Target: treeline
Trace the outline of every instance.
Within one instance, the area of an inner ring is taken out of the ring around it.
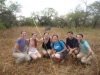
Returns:
[[[42,11],[38,12],[32,12],[31,16],[29,17],[22,16],[16,17],[16,14],[20,11],[21,7],[21,5],[16,2],[17,3],[10,2],[8,6],[7,6],[5,2],[7,1],[5,0],[0,0],[0,29],[6,28],[10,28],[14,26],[34,26],[34,21],[35,21],[37,25],[42,26],[48,26],[63,27],[61,28],[66,27],[70,27],[68,28],[75,27],[91,27],[93,28],[100,27],[100,1],[96,1],[91,4],[87,5],[87,1],[89,0],[81,0],[85,6],[85,9],[82,8],[81,5],[77,5],[77,7],[72,11],[71,11],[65,15],[58,16],[58,12],[52,8],[46,8]]]

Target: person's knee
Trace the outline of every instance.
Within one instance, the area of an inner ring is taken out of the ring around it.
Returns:
[[[47,52],[45,51],[42,52],[44,53],[42,54],[47,55]]]
[[[38,55],[38,58],[41,58],[41,55]]]
[[[38,60],[36,59],[39,57],[35,56],[33,58],[34,60]]]
[[[86,63],[86,60],[81,59],[82,64],[83,63]]]
[[[26,55],[25,54],[21,54],[19,58],[24,59],[25,59]]]
[[[25,61],[30,61],[31,59],[29,55],[28,54],[25,58]]]
[[[77,56],[78,59],[81,59],[81,57],[79,53]]]
[[[35,60],[38,58],[36,55],[30,55],[31,58]]]
[[[50,57],[54,58],[56,56],[54,54]]]
[[[14,58],[18,58],[16,54],[17,53],[13,53],[12,55]]]
[[[73,52],[77,55],[79,52],[80,51],[76,50]]]
[[[51,55],[51,51],[48,51],[48,54]]]

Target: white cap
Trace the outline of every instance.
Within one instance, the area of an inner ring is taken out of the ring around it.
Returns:
[[[60,58],[60,54],[56,53],[55,56],[56,58]]]

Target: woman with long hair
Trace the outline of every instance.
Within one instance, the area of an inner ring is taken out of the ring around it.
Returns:
[[[34,32],[33,34],[32,32],[32,36],[28,41],[28,53],[31,58],[35,60],[42,57],[41,56],[41,55],[38,51],[36,47],[37,47],[37,45],[39,42],[37,38],[37,34]]]

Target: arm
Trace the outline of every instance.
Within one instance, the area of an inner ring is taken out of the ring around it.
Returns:
[[[87,59],[92,53],[91,47],[89,45],[87,41],[85,41],[85,45],[88,51],[88,54],[83,57],[82,59]]]
[[[52,50],[52,51],[54,55],[56,51],[55,51],[53,47]]]
[[[52,44],[52,37],[50,37],[50,40]]]
[[[61,53],[65,51],[66,49],[67,51],[67,48],[65,44],[63,42],[59,41],[60,46],[64,47],[63,48],[60,52],[57,53]]]
[[[61,51],[59,52],[61,53],[63,52],[68,49],[67,48],[66,46],[62,47],[65,48]]]
[[[21,53],[21,51],[17,48],[19,48],[19,44],[15,44],[14,48],[17,52]]]
[[[90,47],[91,46],[87,47],[88,53],[86,56],[83,56],[87,59],[92,53],[92,51]]]
[[[74,51],[78,49],[76,46],[75,48],[71,49],[73,48],[70,48],[71,51]]]
[[[28,47],[29,43],[29,39],[26,39],[26,44]]]
[[[39,40],[37,39],[36,38],[37,42],[38,47],[41,43],[42,45],[43,38]]]

